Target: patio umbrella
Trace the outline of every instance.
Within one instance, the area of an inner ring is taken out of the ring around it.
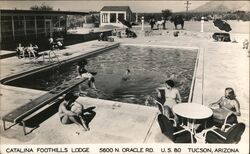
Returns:
[[[119,18],[118,16],[118,21],[121,22],[121,23],[129,28],[132,28],[132,26],[130,22],[125,20],[123,20],[125,19],[121,17]]]
[[[213,21],[214,25],[215,26],[219,28],[221,30],[228,32],[232,30],[229,24],[224,21],[220,19],[217,19]]]

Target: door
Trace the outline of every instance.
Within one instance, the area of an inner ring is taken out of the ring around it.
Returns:
[[[52,37],[52,23],[51,19],[46,19],[45,22],[45,32],[46,38],[47,36]]]

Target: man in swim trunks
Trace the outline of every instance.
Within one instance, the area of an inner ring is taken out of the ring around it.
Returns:
[[[89,129],[86,124],[82,117],[83,115],[83,106],[79,103],[77,105],[79,106],[79,104],[81,105],[81,111],[75,112],[74,112],[71,110],[74,104],[76,99],[79,97],[77,94],[71,92],[65,95],[67,96],[64,97],[64,101],[60,104],[58,112],[60,117],[60,120],[62,124],[69,124],[74,123],[78,125],[82,130],[82,127],[84,131],[88,131]]]

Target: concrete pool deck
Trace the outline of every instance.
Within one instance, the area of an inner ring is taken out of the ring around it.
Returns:
[[[16,55],[16,52],[15,51],[1,50],[0,51],[0,59],[11,57]]]
[[[70,144],[93,143],[172,143],[168,138],[161,134],[156,118],[158,112],[157,108],[131,104],[108,101],[82,97],[78,101],[87,107],[96,106],[96,115],[90,124],[90,131],[86,132],[81,132],[80,135],[75,135],[76,125],[61,125],[57,114],[55,114],[40,124],[40,126],[31,133],[24,137],[21,126],[15,126],[3,132],[1,120],[1,143],[8,144]],[[239,43],[223,42],[214,42],[211,38],[211,33],[204,33],[185,31],[181,32],[179,37],[173,37],[172,32],[166,33],[166,30],[159,35],[155,35],[144,37],[142,32],[137,39],[132,39],[124,38],[120,39],[116,38],[114,43],[119,42],[129,44],[135,44],[158,45],[173,47],[194,47],[200,49],[199,62],[197,70],[196,79],[194,90],[193,102],[200,103],[207,105],[218,100],[224,93],[225,87],[233,87],[236,93],[238,99],[241,105],[242,116],[238,120],[244,122],[247,126],[240,143],[249,143],[249,59],[247,51],[242,49],[242,42],[250,36],[243,34],[231,34]],[[1,117],[12,110],[25,103],[30,99],[35,98],[45,92],[35,90],[1,85]],[[1,78],[29,69],[33,69],[41,66],[34,62],[31,62],[27,59],[18,59],[15,57],[1,59]],[[76,56],[107,46],[114,44],[107,42],[90,41],[90,42],[77,44],[69,47],[65,50],[58,51],[60,59],[65,59]]]

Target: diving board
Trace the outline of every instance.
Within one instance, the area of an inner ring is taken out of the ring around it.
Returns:
[[[26,136],[25,123],[25,118],[43,107],[53,101],[57,100],[58,98],[59,97],[68,92],[83,82],[87,80],[87,78],[75,78],[68,81],[66,81],[62,84],[54,88],[45,94],[23,105],[7,114],[2,118],[3,122],[4,130],[7,130],[5,123],[7,121],[15,124],[22,123],[23,127],[24,133]]]

